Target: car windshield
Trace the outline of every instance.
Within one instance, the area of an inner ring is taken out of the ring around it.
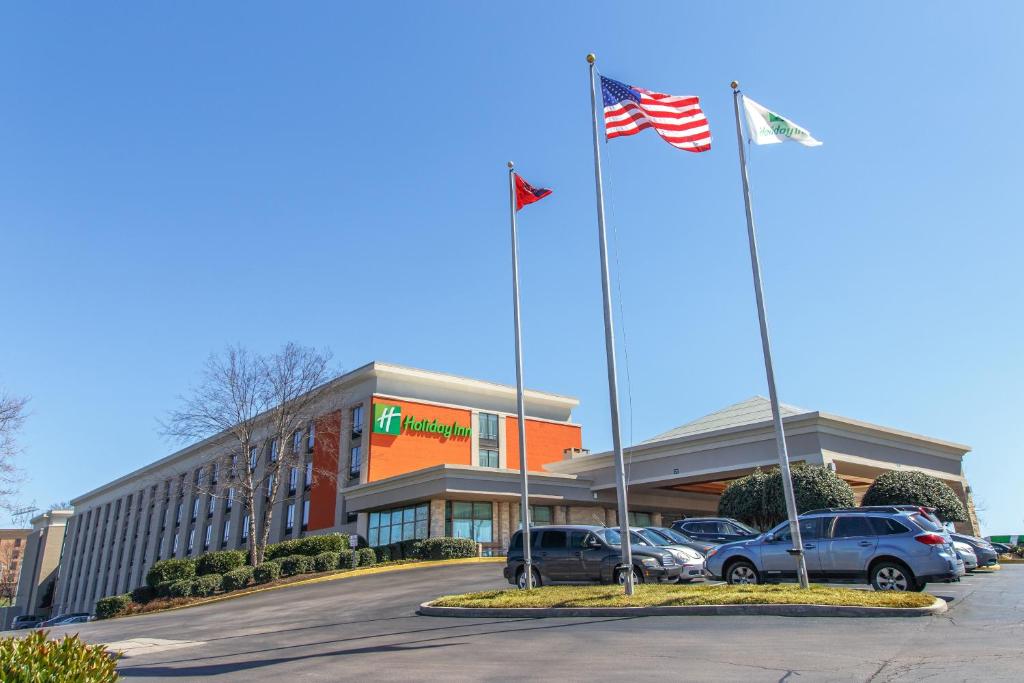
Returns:
[[[645,543],[656,546],[671,543],[671,542],[660,535],[648,529],[643,529],[636,532],[631,532],[631,538],[637,535],[644,540]]]
[[[693,540],[681,532],[670,528],[659,528],[661,527],[651,530],[668,539],[673,543],[687,544],[693,542]]]
[[[742,532],[747,533],[754,535],[760,534],[761,532],[756,530],[751,527],[733,519],[730,523],[735,526],[742,530]]]

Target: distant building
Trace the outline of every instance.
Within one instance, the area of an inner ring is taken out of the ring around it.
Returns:
[[[30,533],[30,529],[0,529],[0,603],[9,605],[13,604],[24,558],[26,541]]]
[[[74,512],[70,510],[50,510],[31,519],[32,529],[27,531],[27,538],[15,605],[18,614],[49,614],[53,604],[63,547],[67,522]]]

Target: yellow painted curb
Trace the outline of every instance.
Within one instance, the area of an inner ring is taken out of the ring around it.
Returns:
[[[184,609],[244,597],[258,593],[311,584],[369,575],[420,568],[468,564],[489,563],[505,563],[506,557],[480,557],[430,561],[422,561],[399,564],[368,567],[363,569],[357,569],[270,586],[229,593],[190,603],[147,612],[119,616],[114,619],[145,616]]]

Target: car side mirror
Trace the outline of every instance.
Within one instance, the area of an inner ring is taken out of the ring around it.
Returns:
[[[776,538],[774,533],[767,533],[765,539],[766,542],[775,542]]]
[[[602,547],[600,542],[594,538],[590,538],[587,543],[587,548],[598,548]]]

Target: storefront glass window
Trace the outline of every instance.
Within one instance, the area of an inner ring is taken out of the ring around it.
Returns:
[[[651,514],[647,512],[631,512],[628,513],[628,518],[630,526],[637,526],[646,527],[652,525]]]
[[[493,518],[492,503],[488,502],[447,502],[446,507],[446,535],[459,538],[468,538],[480,543],[493,543],[493,529],[492,522]]]
[[[370,546],[380,546],[407,540],[425,539],[429,534],[429,505],[424,503],[418,505],[370,513],[367,541]]]

